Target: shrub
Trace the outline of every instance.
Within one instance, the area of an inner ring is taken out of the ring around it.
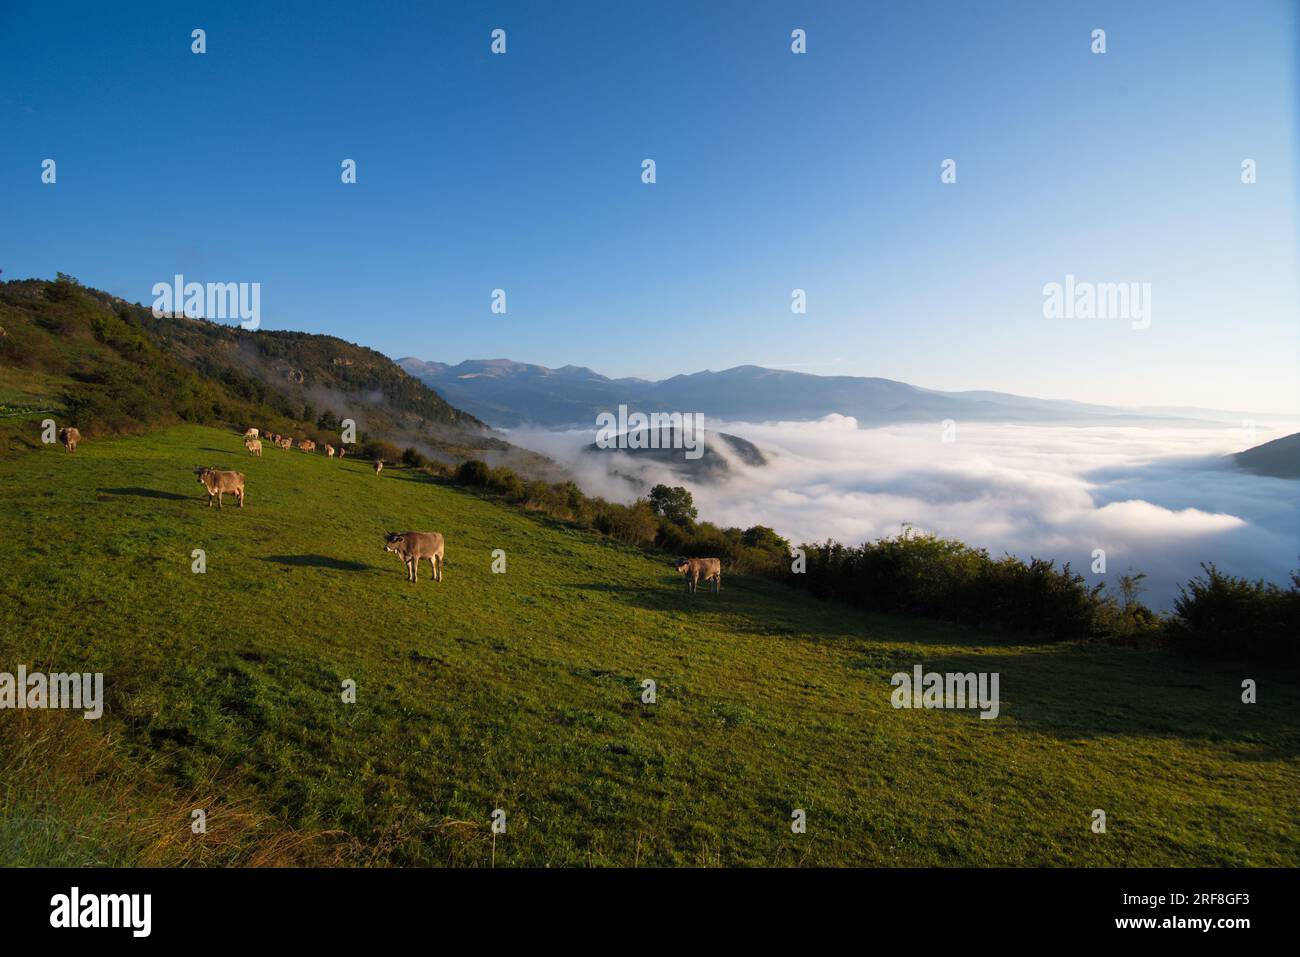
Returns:
[[[1033,558],[1027,563],[1009,555],[995,561],[984,551],[954,540],[908,532],[854,548],[834,542],[803,546],[808,560],[805,574],[790,574],[785,563],[774,565],[785,580],[824,598],[843,601],[874,611],[925,616],[974,625],[1005,628],[1051,641],[1093,637],[1103,634],[1114,604],[1100,596],[1102,586],[1089,586],[1066,565],[1058,570],[1051,561]]]
[[[403,450],[393,443],[385,440],[372,439],[365,442],[361,448],[362,456],[371,459],[382,460],[386,463],[396,463],[402,460]]]
[[[475,459],[464,461],[457,469],[455,475],[455,481],[460,484],[473,487],[485,487],[490,479],[490,470],[485,462]]]
[[[490,471],[487,481],[487,486],[490,490],[512,502],[521,501],[525,496],[524,483],[512,469],[502,467]]]
[[[615,503],[603,503],[600,513],[596,517],[593,524],[600,531],[626,543],[643,546],[653,543],[658,527],[655,515],[646,500],[639,500],[632,505],[626,506]]]
[[[1166,633],[1173,646],[1194,653],[1221,656],[1235,655],[1286,660],[1294,660],[1300,647],[1300,571],[1292,574],[1290,588],[1284,589],[1274,584],[1234,577],[1221,572],[1212,564],[1203,564],[1204,577],[1197,577],[1181,588],[1173,613],[1166,625]]]

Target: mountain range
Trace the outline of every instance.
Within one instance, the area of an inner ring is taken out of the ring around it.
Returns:
[[[864,426],[951,419],[962,421],[989,421],[1137,425],[1156,422],[1163,424],[1240,424],[1242,413],[1205,409],[1162,407],[1121,408],[1063,400],[1038,399],[993,391],[942,392],[878,377],[825,376],[746,365],[719,371],[703,371],[656,381],[637,378],[610,378],[585,367],[570,365],[554,368],[503,359],[469,360],[453,365],[407,357],[395,360],[401,368],[438,392],[451,404],[495,427],[593,427],[597,413],[615,410],[620,402],[643,412],[701,412],[710,419],[739,422],[815,420],[834,413],[855,417]]]

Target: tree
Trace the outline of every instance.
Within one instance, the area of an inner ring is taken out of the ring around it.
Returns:
[[[760,549],[765,551],[785,553],[790,549],[789,542],[780,536],[770,527],[756,525],[745,530],[741,536],[741,543],[748,547]]]
[[[456,482],[463,485],[476,486],[485,486],[490,479],[490,470],[486,463],[480,460],[467,460],[458,467],[455,477]]]
[[[684,487],[670,487],[660,484],[652,489],[648,497],[648,503],[654,514],[682,526],[689,526],[697,517],[698,511],[694,505],[691,493]]]
[[[1119,581],[1119,588],[1123,610],[1127,612],[1136,605],[1139,595],[1145,590],[1140,583],[1147,577],[1145,573],[1138,572],[1122,576]]]

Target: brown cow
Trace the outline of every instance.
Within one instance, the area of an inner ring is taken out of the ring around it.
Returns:
[[[81,439],[81,435],[78,429],[74,427],[66,427],[58,432],[58,440],[63,444],[68,453],[74,453],[78,443]]]
[[[325,450],[328,458],[333,458],[335,454],[335,449],[331,444],[325,443]]]
[[[444,547],[443,534],[435,532],[386,533],[384,551],[395,553],[402,557],[407,567],[408,581],[416,583],[418,576],[418,565],[421,559],[427,558],[433,567],[434,580],[440,582],[442,578]]]
[[[700,580],[713,583],[713,590],[717,593],[720,588],[721,568],[719,558],[681,558],[674,566],[676,570],[684,575],[689,592],[694,593]]]
[[[338,456],[341,460],[345,457],[346,453],[346,448],[342,446],[338,450]]]
[[[249,439],[245,441],[245,445],[250,454],[259,457],[262,455],[262,444],[260,440],[256,439]]]
[[[374,463],[374,470],[377,477],[380,474],[383,468],[384,463],[382,459],[377,459]]]
[[[207,506],[211,507],[213,498],[217,499],[218,509],[222,508],[222,495],[228,492],[234,494],[238,497],[240,508],[244,506],[245,482],[245,477],[243,473],[232,471],[220,470],[214,467],[208,468],[195,468],[198,478],[198,482],[206,488],[209,498]]]
[[[306,439],[300,442],[299,447],[302,450],[310,453],[315,451],[316,445],[314,441],[309,439]]]
[[[288,450],[292,448],[293,441],[291,437],[282,437],[277,444],[284,450]]]

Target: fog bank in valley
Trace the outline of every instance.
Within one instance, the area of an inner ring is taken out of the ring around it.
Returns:
[[[1167,609],[1179,584],[1199,573],[1203,560],[1235,574],[1286,583],[1290,570],[1300,565],[1300,482],[1254,476],[1235,467],[1224,456],[1248,446],[1236,428],[957,424],[954,442],[945,442],[940,424],[861,428],[853,418],[833,414],[814,422],[768,423],[709,422],[709,427],[749,439],[769,457],[765,468],[748,468],[736,462],[725,481],[695,484],[659,465],[581,452],[596,436],[593,431],[511,430],[510,441],[551,456],[571,469],[587,492],[629,502],[657,482],[690,486],[702,518],[724,526],[770,525],[795,543],[835,539],[851,545],[899,532],[904,523],[990,550],[1069,562],[1090,581],[1113,583],[1131,568],[1148,574],[1146,602]],[[1091,572],[1094,549],[1106,550],[1107,575]],[[1257,437],[1261,443],[1286,433],[1280,430]]]

